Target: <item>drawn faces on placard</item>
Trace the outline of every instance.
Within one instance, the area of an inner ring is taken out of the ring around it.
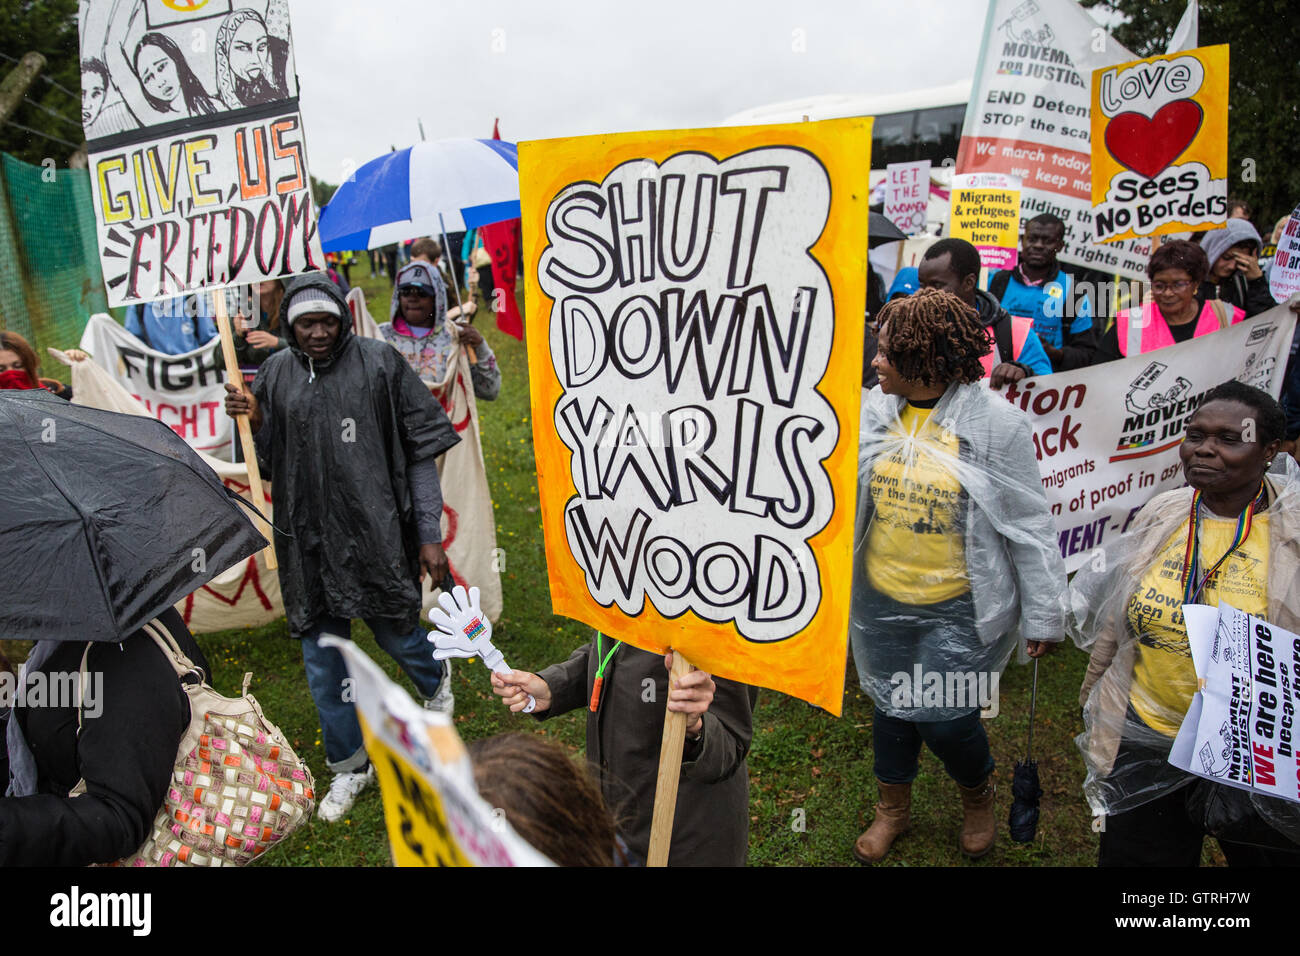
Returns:
[[[230,51],[230,60],[232,69],[236,77],[252,84],[272,75],[269,40],[265,27],[259,19],[250,18],[238,27],[232,40]]]
[[[219,30],[216,46],[218,84],[223,98],[231,108],[275,101],[287,97],[283,76],[277,74],[274,44],[285,42],[270,37],[263,17],[254,9],[244,8],[227,15]]]
[[[145,37],[137,47],[135,57],[135,65],[137,76],[146,95],[156,109],[181,112],[184,104],[177,102],[182,94],[176,61],[169,50],[160,42],[168,38],[155,34]]]
[[[108,66],[96,59],[82,60],[81,69],[81,114],[83,127],[88,127],[96,121],[103,107],[110,89]]]
[[[152,32],[144,35],[135,47],[133,66],[145,97],[155,110],[165,113],[176,113],[182,116],[210,115],[216,112],[216,107],[174,41],[161,33]]]

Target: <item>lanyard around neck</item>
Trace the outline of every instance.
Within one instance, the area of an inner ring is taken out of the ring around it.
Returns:
[[[602,634],[598,632],[596,638],[596,653],[598,664],[588,709],[593,713],[597,711],[604,679],[604,673],[607,666],[621,645],[622,641],[616,641],[608,653],[602,657],[603,652],[602,643]]]
[[[1203,576],[1199,575],[1201,539],[1202,509],[1201,504],[1202,492],[1198,490],[1193,495],[1191,506],[1187,544],[1185,554],[1182,580],[1185,604],[1196,603],[1206,585],[1220,567],[1249,537],[1255,513],[1263,504],[1265,497],[1265,486],[1261,479],[1260,491],[1238,518],[1231,546]]]

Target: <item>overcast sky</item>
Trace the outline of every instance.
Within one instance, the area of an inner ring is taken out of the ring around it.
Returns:
[[[394,146],[401,149],[419,140],[418,118],[423,120],[427,138],[491,136],[493,117],[500,117],[502,137],[511,141],[604,132],[710,126],[748,107],[810,95],[892,93],[947,84],[973,76],[986,7],[984,0],[801,0],[655,0],[648,2],[577,0],[291,0],[291,20],[312,173],[327,182],[340,183],[346,162],[358,166]]]

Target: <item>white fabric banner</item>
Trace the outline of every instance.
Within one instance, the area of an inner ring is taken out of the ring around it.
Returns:
[[[1027,219],[1044,212],[1054,213],[1066,223],[1066,239],[1060,260],[1131,278],[1144,279],[1150,240],[1132,240],[1102,246],[1091,242],[1091,71],[1136,59],[1073,0],[991,0],[979,62],[967,111],[956,168],[958,173],[1001,172],[1022,178],[1021,216]]]
[[[224,410],[224,367],[221,356],[219,338],[214,338],[198,349],[177,356],[155,351],[105,313],[90,316],[79,346],[139,403],[145,414],[163,421],[198,452],[225,461],[232,458],[233,423]]]
[[[1181,344],[1089,368],[1026,379],[1004,387],[1003,396],[1030,416],[1042,480],[1056,523],[1062,555],[1070,572],[1082,566],[1107,537],[1124,532],[1140,508],[1156,494],[1184,485],[1178,449],[1188,422],[1207,390],[1232,378],[1279,396],[1296,317],[1283,305],[1241,323]]]
[[[455,360],[457,371],[441,400],[462,440],[438,460],[443,499],[443,542],[455,582],[481,588],[481,609],[495,623],[503,609],[500,574],[505,558],[496,546],[494,513],[482,457],[477,412],[467,358],[462,351]],[[176,606],[193,634],[260,626],[284,616],[277,574],[267,569],[262,552],[225,571]],[[109,370],[97,362],[71,362],[74,403],[153,418],[149,409]],[[249,492],[246,466],[218,459],[195,448],[226,486],[247,499]],[[349,298],[358,333],[377,338],[377,327],[357,289]],[[422,603],[425,617],[436,603],[439,592],[425,576]],[[262,512],[273,521],[270,483],[263,482]],[[230,425],[224,411],[224,390],[218,375],[222,417]],[[101,317],[129,339],[139,342],[105,316]],[[111,331],[99,330],[111,342]],[[83,350],[89,352],[87,339],[83,337]]]

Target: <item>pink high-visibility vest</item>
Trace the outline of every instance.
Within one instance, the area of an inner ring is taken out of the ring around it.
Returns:
[[[1009,362],[1016,361],[1020,355],[1028,336],[1032,331],[1032,319],[1019,316],[1010,315],[1012,326],[1012,347],[1013,355],[1000,357],[1002,362]],[[984,377],[990,377],[993,366],[996,348],[981,358],[984,371]],[[990,327],[990,337],[992,332]]]
[[[1143,308],[1144,323],[1141,342],[1141,352],[1145,353],[1176,344],[1168,324],[1154,302],[1148,302]],[[1197,321],[1194,338],[1222,329],[1218,312],[1213,307],[1214,300],[1207,300]],[[1131,310],[1127,309],[1117,313],[1116,320],[1119,349],[1122,355],[1128,356],[1127,339]],[[1224,309],[1231,309],[1231,317],[1227,324],[1236,324],[1246,316],[1244,310],[1223,302]]]

